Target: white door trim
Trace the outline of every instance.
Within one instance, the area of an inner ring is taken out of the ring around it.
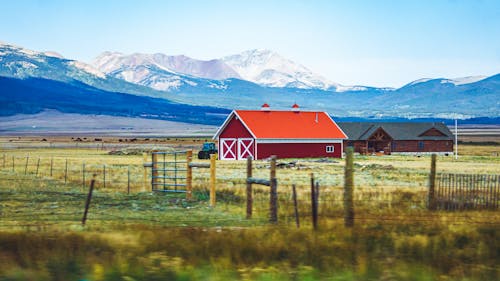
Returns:
[[[221,138],[220,141],[220,159],[223,160],[237,160],[236,156],[237,151],[233,152],[232,148],[236,145],[237,147],[237,139],[235,138]],[[233,142],[229,144],[228,143],[228,142]],[[228,156],[228,153],[230,157],[226,157]]]
[[[247,158],[242,156],[246,153],[247,153],[251,155],[254,158],[253,152],[252,145],[254,145],[254,139],[252,138],[238,138],[238,160],[244,160]],[[244,141],[251,141],[247,144],[249,145],[245,145]]]

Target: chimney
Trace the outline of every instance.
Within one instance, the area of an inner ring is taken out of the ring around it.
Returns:
[[[261,110],[264,111],[270,111],[270,108],[269,104],[265,103],[261,106]]]
[[[299,113],[300,111],[299,105],[295,103],[294,103],[292,107],[292,111],[296,113]]]
[[[318,112],[315,112],[315,122],[318,123]]]

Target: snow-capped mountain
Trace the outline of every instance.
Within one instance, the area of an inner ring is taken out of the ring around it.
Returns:
[[[442,78],[434,79],[428,78],[416,80],[399,89],[381,88],[362,86],[344,86],[333,83],[270,51],[261,50],[251,51],[217,60],[201,61],[182,56],[127,54],[105,52],[94,61],[98,67],[65,58],[54,52],[38,52],[9,44],[1,43],[0,48],[0,78],[4,77],[4,84],[15,85],[20,89],[34,89],[36,83],[51,85],[43,88],[48,94],[57,90],[61,97],[85,89],[85,94],[108,92],[149,96],[185,104],[221,107],[229,109],[238,108],[257,108],[266,101],[274,108],[287,108],[296,101],[304,109],[325,110],[337,116],[365,117],[370,116],[383,117],[390,116],[407,118],[457,116],[467,117],[490,116],[500,116],[500,73],[486,78],[479,76],[449,79]],[[18,94],[0,84],[0,109],[14,113],[19,107],[24,111],[39,107],[32,105],[28,106],[18,101],[9,104],[9,98]],[[73,104],[65,103],[63,99],[57,103],[57,108],[64,107],[78,108]],[[126,98],[120,106],[121,115],[126,102],[134,99]],[[137,114],[136,110],[131,109],[130,114]],[[101,97],[94,94],[93,99]],[[120,94],[114,99],[119,101]]]
[[[60,78],[72,77],[75,78],[90,74],[96,77],[105,79],[106,75],[93,67],[85,63],[66,59],[61,55],[55,52],[40,52],[31,50],[14,45],[5,43],[0,43],[0,73],[6,76],[11,76],[19,78],[32,77],[37,77],[53,79],[54,75]],[[61,68],[65,68],[61,74]]]
[[[138,53],[127,55],[116,52],[104,52],[95,59],[91,64],[99,70],[117,78],[123,79],[130,82],[151,87],[158,90],[167,91],[177,89],[186,84],[193,86],[197,85],[197,78],[216,80],[223,80],[229,78],[239,78],[239,75],[230,67],[220,60],[212,60],[206,61],[193,59],[183,55],[175,56],[170,56],[163,54],[142,54]]]
[[[253,49],[238,54],[227,56],[222,58],[223,61],[234,69],[243,79],[262,85],[271,87],[310,88],[323,89],[336,88],[341,85],[334,83],[323,77],[314,73],[302,65],[299,64],[285,58],[273,51],[262,49]]]
[[[413,86],[431,81],[439,81],[439,83],[444,84],[449,83],[447,84],[452,84],[456,86],[469,84],[473,83],[478,82],[487,78],[489,77],[485,76],[465,76],[467,77],[462,77],[449,79],[445,78],[422,78],[411,82],[405,85],[403,88]]]
[[[78,82],[105,90],[110,91],[128,93],[139,95],[161,96],[165,96],[165,93],[159,93],[148,87],[144,87],[109,76],[90,65],[79,61],[64,58],[63,56],[55,52],[45,52],[35,51],[11,44],[0,42],[0,76],[19,78],[23,79],[30,78],[40,78],[70,83],[74,83]]]

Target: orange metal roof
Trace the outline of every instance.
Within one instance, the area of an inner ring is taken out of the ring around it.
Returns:
[[[256,138],[285,139],[347,139],[347,137],[337,125],[325,112],[291,111],[276,111],[246,110],[235,110],[236,114]]]

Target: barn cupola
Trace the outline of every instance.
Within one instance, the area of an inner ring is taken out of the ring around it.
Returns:
[[[265,103],[261,106],[261,110],[264,111],[270,111],[270,108],[269,104]]]
[[[296,103],[294,103],[292,107],[292,111],[298,113],[300,112],[300,109],[298,104]]]

